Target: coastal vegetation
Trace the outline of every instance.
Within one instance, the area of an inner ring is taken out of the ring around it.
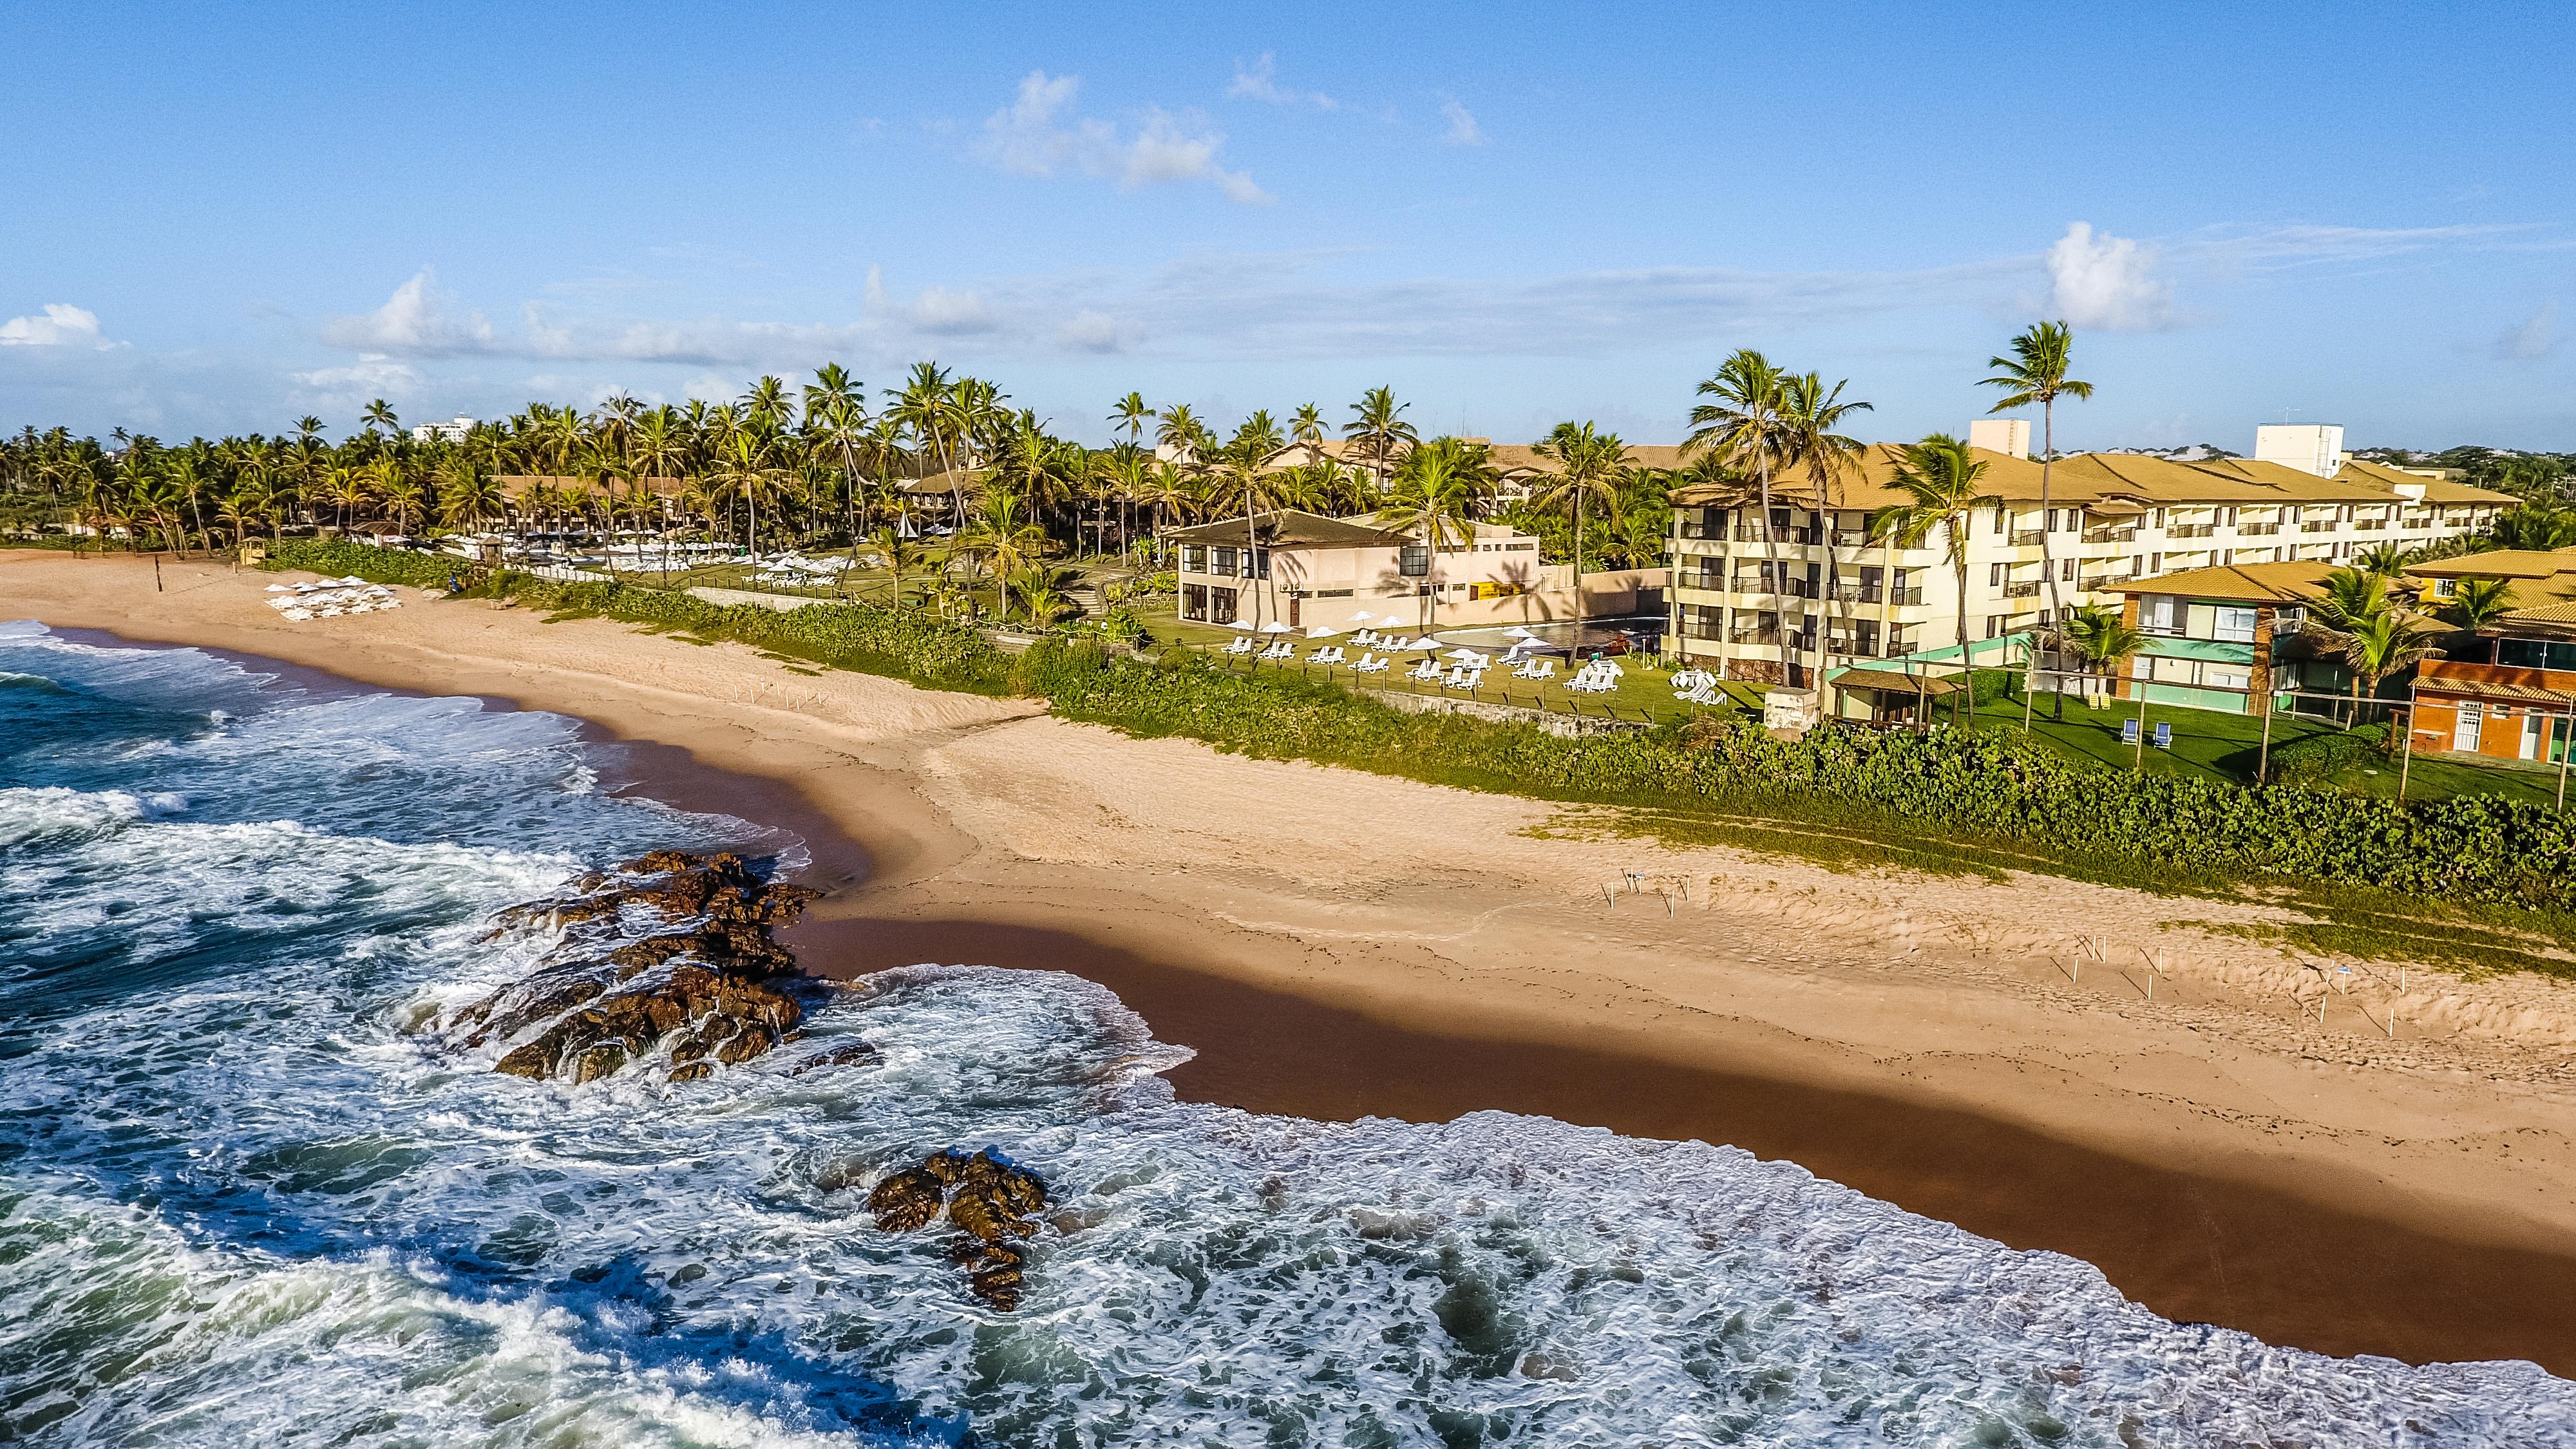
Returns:
[[[1282,674],[1238,675],[1192,649],[1136,658],[1095,639],[1049,638],[1014,656],[977,631],[912,610],[827,602],[782,612],[623,583],[562,583],[504,571],[481,578],[474,590],[529,606],[732,640],[812,663],[908,679],[928,687],[1044,697],[1058,714],[1140,735],[1186,737],[1250,757],[1309,760],[1442,784],[1572,802],[1884,839],[1899,850],[2169,890],[2231,894],[2267,880],[2291,891],[2329,887],[2424,908],[2472,907],[2553,935],[2576,916],[2576,827],[2556,811],[2481,795],[2401,802],[2293,783],[2246,787],[2203,778],[2108,769],[2072,759],[2017,731],[1813,732],[1795,743],[1718,715],[1663,729],[1565,739],[1524,723],[1404,713],[1338,687]],[[288,541],[274,563],[424,586],[443,582],[447,565],[421,554],[334,541]]]

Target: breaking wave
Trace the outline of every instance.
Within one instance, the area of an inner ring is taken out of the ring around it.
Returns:
[[[2012,1250],[1732,1147],[1641,1140],[1498,1112],[1438,1125],[1310,1122],[1177,1102],[1158,1074],[1187,1057],[1094,984],[1007,964],[911,967],[822,1000],[804,1024],[814,1046],[870,1042],[852,1065],[795,1074],[818,1051],[778,1052],[673,1090],[631,1072],[580,1088],[500,1077],[408,1030],[443,1006],[523,975],[550,943],[534,932],[487,939],[492,911],[646,847],[731,848],[794,861],[797,845],[738,820],[688,815],[599,788],[617,769],[566,720],[445,700],[291,686],[194,651],[111,649],[0,625],[0,670],[47,684],[0,693],[0,1436],[41,1443],[688,1445],[847,1444],[2401,1444],[2576,1443],[2576,1388],[2523,1363],[2431,1366],[2327,1358],[2149,1314],[2072,1258]],[[1058,1199],[1011,1315],[975,1301],[934,1237],[876,1232],[865,1199],[882,1173],[948,1145],[995,1147],[1041,1171]]]

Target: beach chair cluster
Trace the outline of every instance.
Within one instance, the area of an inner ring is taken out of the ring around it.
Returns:
[[[266,591],[275,596],[265,602],[287,620],[298,622],[394,610],[401,606],[392,589],[354,576],[309,583],[268,585]]]
[[[1572,692],[1592,694],[1607,694],[1616,690],[1625,671],[1612,660],[1602,658],[1588,662],[1567,679],[1565,687]]]
[[[849,558],[810,558],[790,552],[763,562],[753,576],[756,582],[797,586],[814,586],[835,581],[853,565]]]
[[[1676,700],[1704,706],[1720,705],[1729,702],[1719,690],[1717,676],[1708,670],[1696,668],[1686,668],[1675,672],[1672,677],[1673,695]]]

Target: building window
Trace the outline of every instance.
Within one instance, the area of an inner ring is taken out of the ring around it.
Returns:
[[[1690,639],[1717,641],[1723,638],[1724,611],[1721,607],[1705,605],[1683,605],[1681,612],[1680,628],[1683,636]]]
[[[1207,548],[1203,545],[1184,545],[1181,551],[1181,567],[1182,571],[1203,573],[1207,571]]]
[[[2216,619],[2214,637],[2218,641],[2250,643],[2255,639],[2258,619],[2258,610],[2251,607],[2220,606],[2215,611]]]
[[[1857,653],[1863,657],[1875,657],[1878,652],[1878,622],[1874,620],[1862,620],[1856,624],[1857,644]]]
[[[1992,589],[2001,590],[2007,582],[2007,564],[2003,562],[1990,563],[1989,585]]]
[[[1213,550],[1213,565],[1211,572],[1224,577],[1234,577],[1236,572],[1238,550],[1232,547],[1218,547]]]
[[[2077,560],[2071,558],[2062,561],[2060,567],[2060,580],[2070,582],[2077,578]]]
[[[1208,589],[1209,614],[1208,622],[1221,625],[1233,623],[1238,617],[1238,590],[1220,587]]]
[[[2179,597],[2148,595],[2140,599],[2139,627],[2145,631],[2169,634],[2181,633],[2183,616],[2183,602]]]
[[[1180,617],[1186,620],[1203,621],[1207,620],[1208,600],[1208,590],[1204,585],[1184,585],[1181,591],[1181,604]]]
[[[1399,548],[1399,571],[1401,576],[1409,578],[1426,578],[1430,570],[1430,549],[1425,545],[1404,545]]]

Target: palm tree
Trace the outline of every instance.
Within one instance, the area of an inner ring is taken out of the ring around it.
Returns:
[[[892,605],[899,608],[903,603],[903,580],[906,569],[919,562],[919,551],[913,541],[902,536],[898,528],[887,526],[879,530],[872,538],[871,543],[886,559],[891,577]]]
[[[1139,392],[1132,392],[1116,402],[1108,419],[1113,425],[1113,429],[1127,432],[1130,443],[1141,440],[1147,419],[1154,415]]]
[[[1873,534],[1904,548],[1920,548],[1936,530],[1944,533],[1947,556],[1954,569],[1957,592],[1954,613],[1968,718],[1974,720],[1974,679],[1968,645],[1966,602],[1967,596],[1969,524],[1975,509],[2001,501],[1982,487],[1987,466],[1963,441],[1937,432],[1905,448],[1891,478],[1892,485],[1907,496],[1907,502],[1882,512],[1874,522]]]
[[[1438,445],[1454,441],[1443,438],[1432,446],[1415,448],[1405,456],[1378,516],[1381,525],[1396,532],[1416,531],[1431,554],[1434,564],[1425,593],[1429,600],[1426,630],[1437,628],[1438,555],[1446,548],[1473,539],[1472,510],[1476,484],[1472,461],[1455,448]]]
[[[2008,343],[2014,356],[1990,358],[1989,366],[1997,372],[1980,383],[2005,389],[2006,395],[1989,410],[1994,414],[2038,402],[2043,410],[2042,477],[2040,499],[2045,526],[2051,515],[2051,471],[2053,464],[2053,404],[2060,396],[2089,400],[2093,385],[2067,377],[2071,350],[2071,331],[2063,321],[2037,323]],[[2049,530],[2044,526],[2041,535],[2042,571],[2049,585],[2051,620],[2063,617],[2062,600],[2049,546]]]
[[[1596,433],[1593,422],[1561,423],[1533,447],[1533,452],[1558,464],[1556,472],[1541,487],[1535,500],[1541,507],[1571,512],[1573,527],[1572,578],[1577,624],[1585,617],[1582,587],[1586,504],[1597,499],[1615,518],[1626,447],[1615,434]]]
[[[1831,600],[1838,585],[1838,557],[1834,548],[1831,517],[1840,481],[1851,472],[1862,444],[1836,431],[1851,414],[1872,409],[1868,402],[1842,402],[1841,395],[1848,382],[1837,382],[1828,389],[1815,372],[1784,379],[1778,413],[1782,462],[1791,471],[1803,471],[1811,484],[1820,537],[1826,551],[1826,600]],[[1816,662],[1813,684],[1820,702],[1830,614],[1820,602],[1815,642]]]
[[[2355,723],[2365,695],[2375,695],[2382,680],[2427,658],[2441,658],[2443,651],[2431,645],[2435,632],[2418,628],[2403,612],[2392,606],[2337,627],[2311,620],[2306,630],[2321,646],[2338,656],[2354,675]],[[2394,728],[2390,732],[2391,754],[2403,743],[2402,736]]]
[[[2361,551],[2353,557],[2353,566],[2361,572],[2393,581],[2402,578],[2407,561],[2405,551],[2392,542],[2381,542]]]
[[[266,484],[255,475],[245,475],[218,503],[218,519],[231,528],[235,541],[235,552],[238,557],[250,525],[273,516],[276,498]]]
[[[2515,609],[2517,603],[2510,582],[2501,578],[2465,578],[2459,581],[2443,613],[2448,620],[2466,631],[2475,632],[2492,626]]]
[[[1786,375],[1759,352],[1741,348],[1722,363],[1717,373],[1697,386],[1697,395],[1715,400],[1694,405],[1689,419],[1693,430],[1683,444],[1685,458],[1712,458],[1738,478],[1750,475],[1755,481],[1767,590],[1773,598],[1775,615],[1786,616],[1778,601],[1784,592],[1771,522],[1770,481],[1783,461],[1788,440],[1780,411]]]
[[[1290,441],[1304,445],[1318,455],[1328,427],[1317,404],[1310,402],[1301,405],[1292,412],[1288,430]]]
[[[1073,570],[1032,566],[1021,571],[1011,584],[1010,591],[1018,596],[1031,626],[1043,630],[1053,625],[1069,607],[1065,591],[1075,577]]]
[[[1004,609],[1003,583],[1041,555],[1048,541],[1044,530],[1026,515],[1021,497],[1006,488],[996,487],[986,490],[977,513],[958,537],[953,551],[971,558],[987,559],[996,581],[996,609]]]
[[[1420,439],[1414,427],[1400,417],[1410,404],[1397,404],[1389,387],[1382,386],[1365,391],[1360,401],[1348,409],[1354,416],[1343,428],[1345,438],[1366,449],[1374,477],[1382,489],[1389,476],[1389,460],[1418,445]]]
[[[395,413],[386,400],[379,398],[371,401],[364,410],[362,428],[365,433],[372,434],[377,426],[382,425],[389,434],[398,434],[399,426]]]
[[[2107,675],[2112,665],[2137,653],[2144,646],[2143,632],[2125,622],[2120,612],[2104,604],[2078,605],[2058,627],[2058,635],[2084,663],[2088,673]]]

